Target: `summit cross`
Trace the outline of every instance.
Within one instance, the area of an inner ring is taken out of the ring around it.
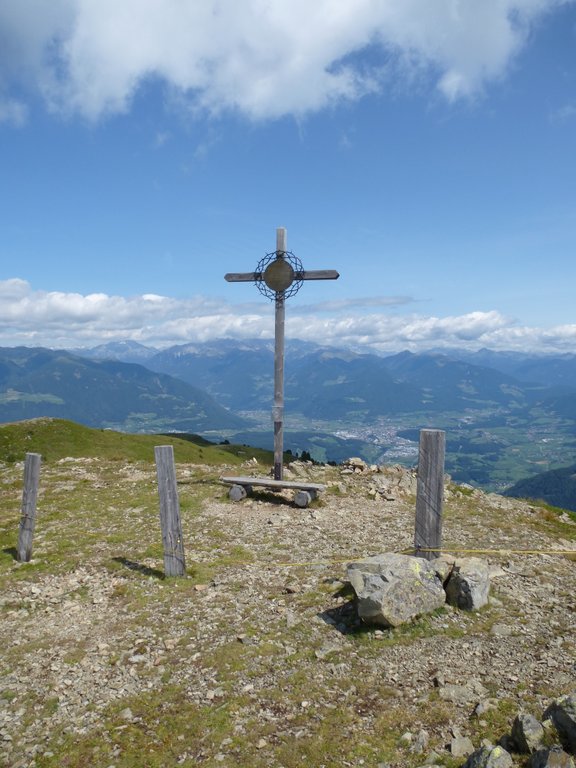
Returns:
[[[264,295],[275,301],[275,345],[274,368],[274,404],[272,412],[274,427],[274,480],[283,480],[283,422],[284,400],[284,346],[285,300],[291,296],[295,295],[305,280],[333,280],[339,277],[337,270],[320,270],[308,271],[304,270],[300,261],[295,255],[287,250],[287,230],[283,228],[276,228],[276,250],[269,254],[259,262],[255,271],[246,273],[227,273],[224,279],[229,282],[253,282]]]

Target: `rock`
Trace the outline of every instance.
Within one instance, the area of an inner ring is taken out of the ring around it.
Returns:
[[[544,729],[541,723],[533,716],[529,714],[519,713],[515,719],[512,728],[511,736],[516,748],[519,753],[529,754],[534,752],[541,746],[544,735]]]
[[[511,755],[504,749],[500,746],[484,746],[472,753],[464,765],[464,768],[510,768],[513,764]]]
[[[345,468],[350,469],[354,472],[363,472],[367,470],[368,466],[365,461],[358,457],[351,457],[344,461],[343,464]]]
[[[490,634],[494,636],[503,638],[508,637],[514,634],[514,629],[510,626],[502,623],[498,623],[493,625],[490,630]]]
[[[428,561],[411,556],[392,553],[384,553],[357,563],[348,564],[347,575],[358,598],[358,614],[363,621],[389,627],[394,627],[409,621],[422,614],[430,612],[444,605],[446,597],[441,583],[434,569]]]
[[[298,490],[294,496],[294,502],[297,507],[302,508],[306,508],[311,503],[312,499],[312,495],[308,491],[302,490]]]
[[[458,735],[453,738],[450,743],[450,751],[453,757],[459,758],[468,756],[474,752],[474,746],[471,740],[467,737]]]
[[[569,748],[572,753],[576,753],[576,692],[557,698],[548,708],[544,714],[544,718],[552,721],[563,743]]]
[[[429,734],[426,730],[421,730],[417,735],[411,747],[411,752],[416,754],[420,754],[424,751],[428,744],[429,740]]]
[[[231,501],[236,502],[240,501],[247,497],[247,493],[246,488],[240,485],[232,485],[228,493],[229,497]]]
[[[380,481],[386,488],[391,496],[399,495],[402,496],[416,495],[417,489],[417,474],[415,470],[411,470],[399,465],[394,465],[390,466],[384,466],[380,467]]]
[[[497,700],[493,700],[487,699],[479,702],[475,708],[473,713],[476,717],[480,718],[485,714],[490,711],[496,710],[498,705]]]
[[[479,699],[483,699],[488,693],[485,687],[477,680],[471,679],[466,685],[448,684],[440,688],[439,695],[442,700],[451,702],[459,706],[463,707],[471,705]]]
[[[446,583],[453,570],[455,561],[455,557],[449,555],[443,554],[430,561],[430,562],[443,584],[447,584]]]
[[[532,754],[528,764],[530,768],[575,768],[575,763],[573,758],[558,745],[548,748],[542,748]]]
[[[490,584],[488,564],[479,558],[471,557],[456,560],[446,587],[447,602],[463,610],[477,610],[487,604]]]

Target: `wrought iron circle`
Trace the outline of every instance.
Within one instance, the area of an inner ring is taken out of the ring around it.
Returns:
[[[257,288],[263,295],[272,300],[279,298],[289,298],[297,293],[303,282],[303,265],[299,258],[291,252],[285,251],[273,251],[262,258],[258,264],[255,272],[258,276],[255,282]]]

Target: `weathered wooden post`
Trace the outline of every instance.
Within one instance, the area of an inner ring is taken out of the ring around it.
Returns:
[[[160,518],[163,542],[165,575],[168,577],[185,575],[185,560],[175,468],[173,446],[155,446],[155,455],[160,505]]]
[[[262,294],[275,301],[275,349],[274,372],[274,403],[272,416],[274,425],[274,479],[279,481],[283,479],[283,427],[284,405],[284,342],[285,300],[296,294],[304,280],[332,280],[340,277],[336,270],[325,270],[305,271],[300,260],[292,253],[287,250],[287,229],[277,227],[276,236],[276,251],[268,254],[257,265],[256,271],[247,273],[227,273],[224,279],[229,282],[254,282]]]
[[[17,559],[22,562],[27,562],[31,561],[35,525],[37,497],[40,473],[41,455],[34,453],[27,453],[25,458],[24,479],[21,513],[17,551]]]
[[[274,398],[273,413],[274,435],[274,479],[283,480],[283,428],[284,396],[284,360],[285,338],[285,299],[283,290],[276,290],[275,295],[275,347],[274,370]],[[287,250],[286,228],[277,228],[277,239],[276,252],[285,254]]]
[[[440,430],[422,429],[420,434],[416,508],[415,535],[414,542],[415,554],[429,560],[434,559],[440,552],[428,550],[439,550],[442,545],[442,521],[444,486],[445,440],[445,432]]]

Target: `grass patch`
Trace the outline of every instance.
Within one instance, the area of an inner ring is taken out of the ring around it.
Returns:
[[[39,418],[0,426],[0,461],[8,462],[23,461],[27,452],[41,453],[44,462],[52,462],[67,458],[95,458],[114,461],[154,461],[154,445],[173,445],[177,462],[212,465],[239,464],[245,459],[231,446],[217,446],[193,435],[181,436],[160,434],[156,435],[131,434],[105,429],[92,429],[64,419]],[[259,461],[270,464],[272,453],[268,451],[257,451]]]

